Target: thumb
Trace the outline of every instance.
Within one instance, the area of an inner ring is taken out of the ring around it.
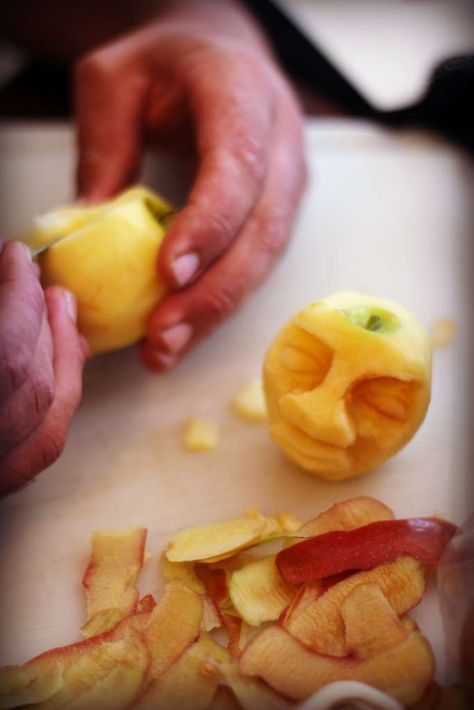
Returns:
[[[98,201],[108,198],[133,181],[139,166],[142,138],[142,123],[148,83],[144,74],[134,70],[133,62],[125,61],[120,45],[95,51],[78,62],[75,74],[75,108],[78,127],[78,148],[77,185],[79,197],[89,201]]]

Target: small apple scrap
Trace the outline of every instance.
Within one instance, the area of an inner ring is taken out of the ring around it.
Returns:
[[[266,405],[262,381],[255,379],[245,383],[233,399],[233,407],[236,413],[242,418],[249,421],[258,422],[266,421],[267,416]]]
[[[217,424],[209,419],[201,417],[190,417],[187,421],[184,429],[183,442],[186,449],[190,451],[199,452],[211,451],[217,449],[219,442],[219,436]]]
[[[0,668],[0,710],[27,706],[44,710],[105,708],[147,710],[209,710],[220,708],[242,708],[246,710],[288,710],[328,684],[343,680],[359,681],[386,693],[408,707],[431,695],[435,668],[431,646],[407,613],[424,597],[427,569],[435,567],[455,527],[446,521],[431,519],[396,520],[390,508],[373,498],[361,497],[337,503],[305,524],[289,513],[268,517],[254,509],[237,518],[181,531],[172,539],[160,562],[165,585],[159,601],[150,593],[140,599],[135,586],[144,560],[146,529],[137,527],[94,534],[91,556],[83,581],[88,619],[82,628],[85,640],[44,653],[22,665]]]

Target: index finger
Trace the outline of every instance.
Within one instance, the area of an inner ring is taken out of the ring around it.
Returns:
[[[0,400],[7,398],[25,382],[32,364],[40,332],[44,310],[44,298],[42,289],[32,264],[30,252],[27,246],[19,242],[10,241],[2,249],[0,243]]]
[[[226,250],[245,222],[260,195],[267,168],[270,135],[274,119],[274,98],[264,71],[251,62],[251,55],[224,57],[220,54],[197,57],[187,68],[184,80],[190,100],[200,164],[196,180],[184,209],[178,214],[170,227],[160,252],[159,264],[160,272],[172,287],[180,287],[190,282]]]

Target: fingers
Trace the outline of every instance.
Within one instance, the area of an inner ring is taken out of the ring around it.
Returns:
[[[82,372],[87,349],[75,326],[74,301],[72,295],[60,287],[52,287],[45,292],[49,321],[54,349],[54,372],[55,382],[54,399],[46,415],[41,422],[20,445],[5,457],[0,463],[0,495],[7,493],[24,484],[37,473],[52,464],[63,450],[72,416],[80,402],[82,386]]]
[[[75,105],[78,127],[78,141],[79,155],[77,178],[79,197],[92,201],[99,201],[110,197],[132,181],[138,168],[142,137],[142,119],[148,86],[148,80],[139,63],[133,61],[133,53],[127,40],[120,42],[86,56],[77,65],[75,79]]]
[[[0,402],[3,402],[24,384],[31,369],[42,324],[44,312],[44,301],[42,289],[33,268],[29,248],[19,242],[8,242],[0,251]]]
[[[0,405],[0,459],[17,446],[36,428],[46,415],[51,405],[54,395],[53,344],[45,308],[40,334],[29,372],[26,380],[15,392]]]
[[[267,171],[270,141],[275,115],[274,97],[264,73],[252,55],[231,53],[227,58],[221,50],[215,57],[212,52],[194,53],[192,62],[187,64],[182,79],[191,104],[200,165],[196,180],[186,205],[173,221],[160,251],[159,271],[172,288],[181,287],[190,283],[227,250],[247,219],[260,194]]]
[[[262,194],[246,225],[225,255],[203,274],[200,280],[186,289],[171,294],[158,306],[149,323],[147,342],[143,345],[141,353],[146,364],[158,371],[170,369],[198,342],[234,311],[248,293],[262,280],[285,245],[305,181],[306,173],[302,146],[301,123],[298,114],[292,110],[283,112],[276,124],[268,174]]]

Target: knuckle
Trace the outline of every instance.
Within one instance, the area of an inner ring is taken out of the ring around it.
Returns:
[[[266,165],[266,148],[260,138],[251,134],[244,128],[231,137],[227,146],[214,149],[214,159],[219,170],[224,174],[237,174],[243,183],[260,184],[264,178]]]
[[[289,237],[288,215],[283,207],[273,206],[262,211],[255,220],[255,225],[258,236],[259,244],[260,248],[269,254],[273,257],[279,256],[285,247]]]
[[[214,248],[218,250],[222,249],[231,240],[234,235],[234,226],[230,215],[218,210],[212,210],[207,213],[204,218],[205,222],[205,231],[213,243]]]
[[[204,300],[204,308],[206,315],[210,317],[209,324],[211,326],[230,315],[236,310],[239,301],[240,287],[232,281],[227,281],[207,290]]]
[[[105,83],[110,79],[115,69],[115,64],[113,52],[108,49],[99,49],[88,53],[77,60],[74,66],[74,77],[76,82],[80,85],[87,85],[92,83],[96,84]]]
[[[266,149],[261,139],[246,133],[237,136],[233,148],[233,158],[238,168],[246,177],[251,179],[253,182],[258,183],[263,179],[264,175],[266,160]]]

